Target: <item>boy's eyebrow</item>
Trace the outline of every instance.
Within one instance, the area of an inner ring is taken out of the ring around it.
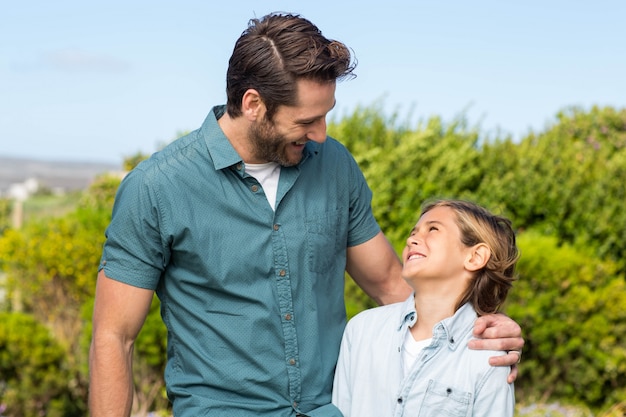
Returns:
[[[431,221],[427,221],[426,224],[437,224],[442,225],[444,224],[440,221],[436,220],[429,220]]]
[[[430,220],[423,223],[426,225],[438,224],[439,225],[444,226],[444,225],[441,221],[437,220]],[[417,229],[417,225],[413,227],[410,232],[411,233],[415,232]]]

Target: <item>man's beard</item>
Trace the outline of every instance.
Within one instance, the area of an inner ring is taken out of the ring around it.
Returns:
[[[277,133],[273,122],[264,118],[263,120],[253,123],[248,130],[248,135],[254,157],[263,161],[271,162],[275,162],[282,166],[293,166],[299,163],[302,157],[301,153],[297,158],[288,156],[287,149],[289,142],[284,136]]]

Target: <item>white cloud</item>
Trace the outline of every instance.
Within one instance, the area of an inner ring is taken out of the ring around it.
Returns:
[[[92,54],[78,49],[72,49],[71,48],[54,51],[44,55],[43,60],[46,67],[51,67],[55,69],[70,72],[122,72],[128,70],[130,66],[128,62],[109,56]]]

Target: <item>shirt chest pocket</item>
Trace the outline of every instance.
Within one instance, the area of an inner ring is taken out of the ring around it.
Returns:
[[[325,273],[338,261],[338,257],[346,248],[346,236],[340,221],[339,212],[337,210],[317,215],[309,216],[306,221],[307,258],[310,271],[320,273]]]
[[[431,379],[425,394],[424,400],[417,416],[420,417],[464,417],[470,415],[472,400],[472,393],[463,391],[455,387],[445,384],[439,383]]]

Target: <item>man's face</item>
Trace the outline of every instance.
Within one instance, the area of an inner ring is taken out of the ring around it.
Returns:
[[[320,83],[308,80],[298,80],[297,85],[297,104],[293,106],[279,106],[274,115],[273,120],[269,120],[264,116],[250,126],[248,134],[254,157],[254,163],[276,162],[283,166],[293,166],[300,162],[306,142],[311,140],[322,144],[326,139],[326,115],[335,106],[335,83]]]

